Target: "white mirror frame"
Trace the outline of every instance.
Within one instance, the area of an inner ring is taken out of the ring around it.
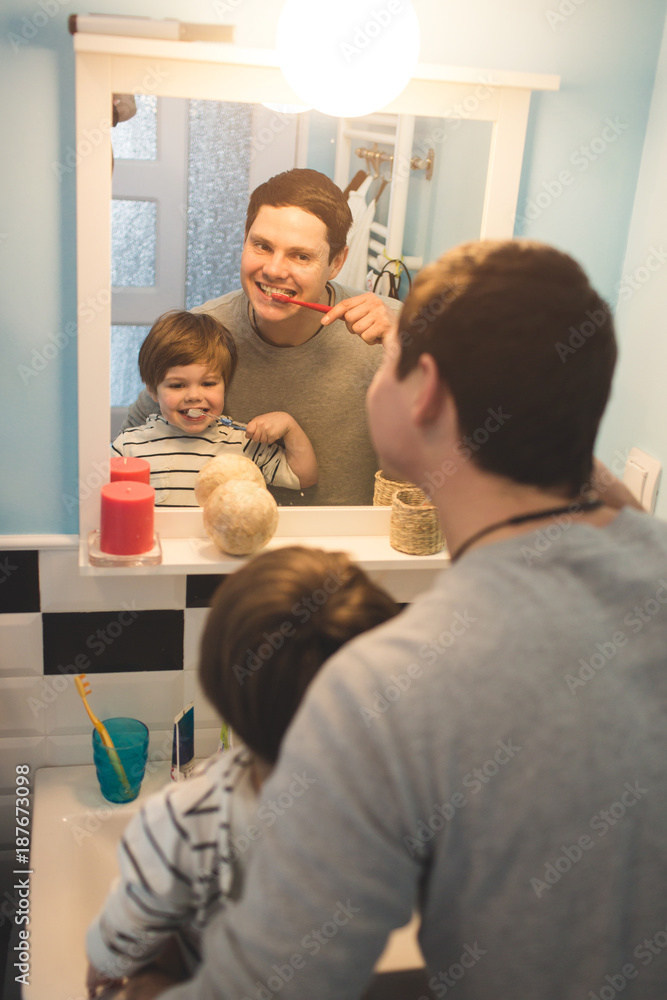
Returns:
[[[110,425],[110,349],[111,295],[110,291],[111,107],[113,93],[154,94],[160,96],[231,101],[300,103],[282,76],[274,51],[237,48],[230,44],[166,41],[152,39],[78,33],[74,35],[76,78],[78,361],[80,540],[99,525],[99,486],[108,480]],[[511,238],[513,234],[531,91],[559,89],[559,76],[420,65],[402,94],[381,110],[386,113],[490,121],[493,125],[480,238]],[[290,527],[278,533],[292,536],[296,517],[307,535],[376,534],[375,519],[386,530],[386,511],[380,508],[279,508]],[[156,510],[156,529],[163,538],[202,537],[201,510],[171,512]]]

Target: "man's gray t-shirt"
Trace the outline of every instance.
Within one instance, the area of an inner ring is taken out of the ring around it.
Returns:
[[[165,994],[164,1000],[232,1000],[258,997],[260,986],[287,1000],[359,998],[390,929],[407,921],[414,901],[422,912],[421,944],[435,995],[481,1000],[665,1000],[667,988],[667,525],[635,511],[625,509],[604,529],[566,521],[471,551],[398,617],[345,645],[315,677],[284,741],[277,767],[261,792],[254,854],[241,901],[209,927],[205,965],[195,981]]]
[[[318,461],[319,473],[317,485],[302,491],[270,488],[276,499],[282,505],[348,505],[372,503],[375,473],[379,467],[368,432],[365,408],[366,391],[384,353],[380,345],[371,346],[349,332],[342,319],[323,329],[301,346],[282,348],[268,344],[259,337],[250,323],[247,296],[239,290],[210,301],[193,310],[211,313],[231,332],[238,349],[238,366],[232,383],[225,393],[225,413],[238,422],[246,423],[256,415],[277,410],[288,412],[302,428],[310,440]],[[123,429],[143,422],[157,406],[144,390],[130,411]],[[360,293],[330,281],[334,294],[333,304]],[[400,309],[399,301],[384,299],[390,307]]]

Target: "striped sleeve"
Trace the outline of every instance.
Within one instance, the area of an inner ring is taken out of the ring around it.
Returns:
[[[247,754],[234,756],[231,761],[211,760],[211,766],[200,775],[182,784],[173,785],[149,798],[128,825],[118,849],[119,877],[113,885],[102,910],[89,929],[86,941],[89,962],[103,975],[114,979],[130,975],[155,958],[174,931],[182,931],[196,946],[202,929],[230,892],[233,876],[231,869],[229,837],[230,801],[239,777],[247,767],[249,760]]]
[[[243,454],[250,458],[260,469],[268,485],[277,486],[293,489],[300,489],[300,481],[288,464],[284,448],[276,442],[272,444],[263,444],[247,440],[243,448]]]

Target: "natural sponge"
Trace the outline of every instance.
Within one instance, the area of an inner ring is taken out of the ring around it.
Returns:
[[[232,480],[241,480],[254,482],[259,486],[266,488],[265,480],[258,466],[248,458],[242,455],[231,454],[216,457],[208,461],[202,468],[197,477],[195,485],[195,497],[199,506],[204,507],[208,498],[216,488]]]
[[[268,542],[275,532],[278,521],[278,511],[276,501],[263,485],[245,480],[231,480],[221,486],[216,487],[206,501],[203,513],[203,522],[206,533],[218,548],[231,555],[248,555],[254,553]]]

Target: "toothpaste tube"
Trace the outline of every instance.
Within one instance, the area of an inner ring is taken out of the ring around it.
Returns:
[[[190,777],[195,766],[194,747],[194,704],[192,703],[175,716],[174,725],[171,774],[171,779],[178,782]]]
[[[218,754],[222,753],[226,750],[233,748],[233,741],[231,728],[227,724],[223,722],[220,733],[218,750]]]

